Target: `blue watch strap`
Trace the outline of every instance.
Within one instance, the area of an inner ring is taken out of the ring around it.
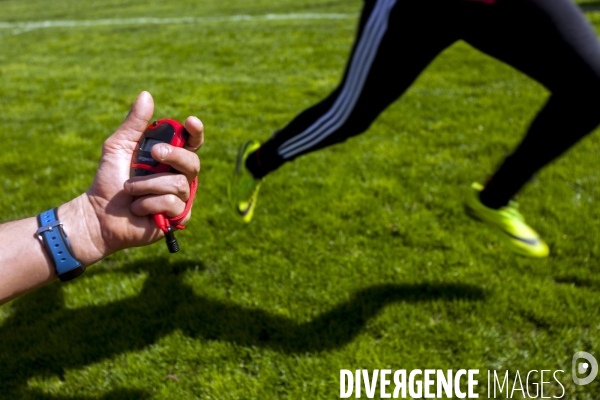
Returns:
[[[85,268],[73,255],[69,241],[63,229],[62,224],[58,219],[56,212],[56,208],[40,213],[37,217],[39,228],[36,232],[38,236],[43,243],[56,268],[57,275],[62,282],[76,278],[84,272]]]

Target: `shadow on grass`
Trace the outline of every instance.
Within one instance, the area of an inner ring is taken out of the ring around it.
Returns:
[[[555,283],[560,284],[568,285],[572,285],[579,288],[585,288],[596,291],[600,291],[600,282],[596,279],[594,280],[586,279],[573,275],[574,276],[567,275],[569,276],[562,276],[554,278]]]
[[[595,11],[596,11],[600,10],[600,0],[586,0],[588,1],[581,2],[579,5],[584,12]]]
[[[23,397],[19,397],[20,399],[27,400],[29,399],[34,400],[129,400],[133,399],[138,400],[143,400],[148,399],[152,396],[150,394],[139,390],[118,389],[111,391],[99,396],[90,397],[78,395],[72,396],[67,396],[48,394],[35,390],[27,391],[27,394]]]
[[[191,337],[232,342],[239,345],[264,347],[287,353],[319,352],[339,348],[350,342],[363,328],[366,322],[375,316],[389,303],[461,299],[474,302],[485,297],[480,288],[467,285],[442,284],[396,285],[391,284],[369,287],[354,294],[352,298],[309,322],[302,323],[258,309],[198,296],[182,280],[183,274],[188,268],[193,269],[196,263],[169,264],[168,260],[162,259],[136,263],[120,270],[124,272],[145,272],[149,274],[140,295],[105,305],[70,309],[65,308],[59,284],[49,285],[14,302],[14,313],[0,326],[0,393],[23,393],[27,380],[34,376],[53,376],[64,377],[65,369],[82,367],[119,354],[145,348],[176,329]],[[144,398],[140,392],[138,398]]]

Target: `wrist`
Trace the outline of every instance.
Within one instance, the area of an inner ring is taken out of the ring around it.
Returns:
[[[103,241],[99,222],[94,209],[85,193],[58,207],[57,212],[58,218],[63,224],[63,229],[68,237],[74,257],[86,267],[95,263],[105,257],[109,253]]]

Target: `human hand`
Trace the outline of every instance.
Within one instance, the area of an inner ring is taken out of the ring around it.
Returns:
[[[131,159],[139,141],[150,121],[154,110],[153,100],[149,92],[142,92],[137,98],[124,122],[115,133],[104,142],[101,161],[92,185],[85,193],[58,209],[59,217],[63,222],[76,257],[85,265],[89,265],[121,249],[148,245],[162,238],[163,234],[149,215],[164,212],[171,217],[181,214],[190,195],[189,185],[200,171],[200,161],[195,152],[202,146],[204,138],[204,127],[197,117],[188,117],[184,124],[190,136],[183,149],[165,144],[158,144],[153,147],[151,153],[154,158],[162,163],[170,165],[181,173],[162,173],[149,176],[129,177]],[[182,221],[183,226],[189,219],[191,213]]]

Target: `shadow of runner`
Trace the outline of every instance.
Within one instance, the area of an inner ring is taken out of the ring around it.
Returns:
[[[30,399],[33,400],[133,400],[131,399],[140,400],[145,400],[150,398],[152,394],[137,390],[121,389],[115,389],[117,390],[110,391],[98,396],[90,397],[78,395],[70,396],[46,394],[37,390],[31,390],[27,391],[27,395],[23,397],[19,397],[19,399],[26,400]]]
[[[118,271],[125,272],[146,271],[149,275],[140,294],[135,297],[100,306],[65,309],[59,284],[50,285],[15,301],[15,311],[0,328],[0,393],[22,393],[28,379],[34,376],[64,376],[65,369],[86,366],[128,351],[143,349],[177,329],[187,335],[212,340],[229,341],[239,345],[265,347],[287,353],[317,352],[339,348],[350,342],[363,328],[368,320],[374,317],[389,303],[463,299],[473,301],[484,299],[484,293],[478,287],[451,284],[381,285],[370,287],[357,292],[352,298],[309,322],[299,323],[292,319],[257,309],[197,296],[182,280],[182,273],[198,263],[170,264],[164,259],[139,262]]]

